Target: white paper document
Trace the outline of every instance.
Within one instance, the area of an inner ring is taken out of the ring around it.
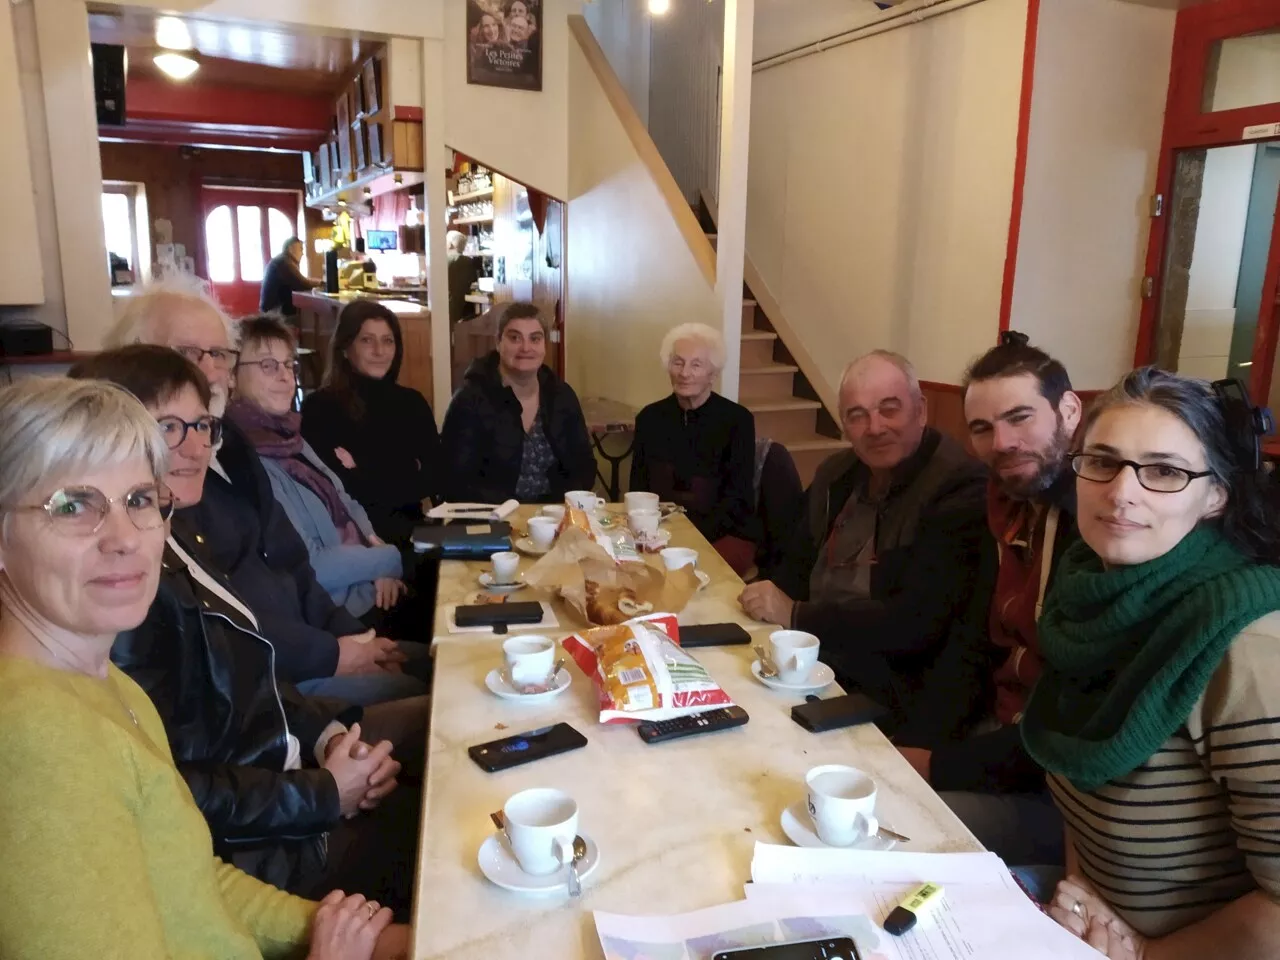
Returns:
[[[991,854],[866,853],[841,850],[816,850],[758,844],[746,900],[676,916],[640,917],[595,912],[595,920],[606,960],[709,960],[722,951],[789,941],[844,936],[854,939],[863,960],[1096,960],[1099,955],[1042,913],[1016,885],[999,859]],[[929,879],[944,886],[943,902],[904,936],[894,938],[881,928],[885,917],[913,887]]]

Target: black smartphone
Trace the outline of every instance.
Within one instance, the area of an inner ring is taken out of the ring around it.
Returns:
[[[686,648],[727,645],[742,645],[750,643],[750,635],[741,625],[733,623],[720,623],[686,626],[679,626],[680,646]]]
[[[458,627],[504,627],[508,625],[533,624],[541,622],[544,612],[540,603],[532,601],[468,605],[459,605],[455,612],[455,620]]]
[[[721,952],[713,954],[713,960],[862,960],[853,939],[845,937],[838,937],[781,944],[775,944]]]
[[[587,746],[587,739],[566,722],[553,725],[470,747],[468,752],[472,760],[487,772],[496,772]]]
[[[832,698],[812,700],[792,708],[791,716],[793,720],[806,729],[815,733],[874,722],[887,714],[887,709],[861,692]]]

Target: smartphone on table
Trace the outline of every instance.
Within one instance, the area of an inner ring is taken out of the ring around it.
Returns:
[[[496,772],[587,746],[588,741],[582,734],[566,722],[553,725],[473,746],[468,749],[468,754],[474,762],[487,772]]]
[[[720,952],[713,955],[713,960],[862,960],[853,940],[847,937],[835,937],[791,943],[767,945]]]

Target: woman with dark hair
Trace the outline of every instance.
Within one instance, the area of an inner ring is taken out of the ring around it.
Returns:
[[[582,410],[574,390],[544,365],[547,329],[536,305],[529,303],[507,304],[498,320],[498,349],[472,363],[446,414],[442,442],[448,470],[441,487],[446,500],[500,503],[511,498],[527,502],[557,502],[571,489],[591,489],[595,479],[595,462]]]
[[[401,326],[393,313],[377,301],[358,299],[345,306],[338,317],[323,387],[306,398],[302,408],[302,435],[325,463],[339,477],[349,494],[365,508],[379,538],[400,545],[408,543],[415,525],[422,521],[423,501],[435,496],[440,448],[439,435],[431,406],[419,392],[396,382],[404,356]]]
[[[1280,930],[1280,596],[1280,512],[1257,457],[1261,417],[1240,393],[1148,367],[1130,374],[1095,404],[1085,421],[1082,450],[1070,458],[1077,480],[1079,541],[1067,549],[1037,625],[1044,669],[1027,705],[1020,729],[1029,754],[1046,769],[1051,790],[1066,822],[1068,876],[1059,886],[1049,910],[1056,920],[1113,960],[1191,957],[1274,958]]]

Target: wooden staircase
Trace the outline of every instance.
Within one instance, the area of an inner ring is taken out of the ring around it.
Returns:
[[[817,468],[826,458],[848,446],[837,424],[781,339],[748,287],[744,285],[740,363],[739,402],[753,412],[757,437],[767,437],[783,444],[792,455],[803,483],[807,488]],[[704,207],[704,226],[713,215]],[[716,247],[716,234],[708,232],[708,240]]]

